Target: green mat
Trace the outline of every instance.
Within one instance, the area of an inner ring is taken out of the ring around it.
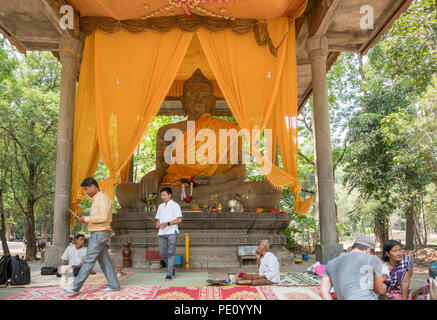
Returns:
[[[207,286],[208,272],[176,272],[176,276],[170,281],[165,281],[166,272],[145,272],[141,273],[134,273],[128,278],[119,283],[126,286],[131,285],[141,286],[154,285],[158,285],[164,287],[193,286]]]

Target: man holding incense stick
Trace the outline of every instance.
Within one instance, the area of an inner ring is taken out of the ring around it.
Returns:
[[[120,286],[108,252],[108,243],[110,238],[112,215],[112,200],[104,193],[100,190],[97,181],[92,178],[86,178],[80,185],[85,188],[86,193],[92,200],[91,212],[89,217],[85,217],[74,215],[77,220],[82,223],[89,223],[88,230],[91,234],[86,254],[80,271],[71,288],[65,288],[64,291],[70,294],[77,294],[88,277],[97,260],[109,284],[107,288],[103,289],[102,292],[116,291],[120,290]]]

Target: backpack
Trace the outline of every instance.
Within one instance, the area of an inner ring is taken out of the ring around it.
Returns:
[[[53,267],[42,267],[41,270],[41,275],[56,275],[57,273],[57,268]]]
[[[12,272],[11,259],[12,259],[9,255],[5,255],[1,258],[0,263],[0,285],[7,285]]]
[[[31,282],[30,275],[30,268],[27,263],[27,262],[19,258],[18,254],[17,256],[11,258],[11,260],[12,272],[10,278],[10,284],[13,285],[23,285],[28,284]]]

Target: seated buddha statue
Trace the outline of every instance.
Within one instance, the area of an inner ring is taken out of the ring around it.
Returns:
[[[142,201],[146,201],[148,195],[159,193],[160,187],[169,186],[174,190],[172,199],[178,202],[183,210],[189,209],[195,204],[201,208],[210,202],[211,195],[217,195],[217,201],[227,209],[228,205],[228,200],[235,199],[236,195],[246,195],[246,199],[242,200],[245,211],[253,211],[260,207],[267,209],[278,207],[282,191],[274,189],[267,181],[255,182],[245,182],[246,174],[246,168],[242,161],[241,147],[242,139],[233,142],[238,144],[238,161],[230,161],[230,146],[232,142],[228,140],[226,144],[226,153],[219,153],[219,129],[235,129],[237,133],[240,126],[230,121],[222,120],[212,116],[216,102],[216,98],[213,94],[213,85],[198,68],[189,79],[184,82],[181,102],[187,120],[163,126],[158,130],[156,150],[156,168],[141,178],[139,185],[139,197]],[[216,159],[209,158],[201,163],[195,155],[198,151],[205,150],[208,143],[213,143]],[[209,141],[209,139],[199,139],[197,133],[203,129],[213,130],[217,141]],[[190,194],[189,184],[192,180],[193,190],[191,201],[181,201],[182,184],[185,185],[186,199]],[[183,162],[175,159],[178,147],[183,147]],[[123,186],[119,185],[116,191],[123,199],[122,190]],[[183,135],[173,136],[171,129],[176,129]],[[191,145],[187,142],[191,133],[194,141]],[[225,161],[220,161],[219,156],[223,157],[226,156]],[[195,124],[187,130],[188,123]],[[119,196],[119,202],[123,208],[123,204]],[[192,155],[191,162],[186,160]],[[175,148],[171,151],[170,144]],[[156,201],[160,202],[159,195]]]

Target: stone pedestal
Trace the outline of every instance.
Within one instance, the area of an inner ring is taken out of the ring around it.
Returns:
[[[280,262],[292,263],[292,255],[284,247],[286,240],[283,231],[290,223],[290,216],[283,213],[256,213],[252,212],[234,213],[228,212],[214,213],[192,212],[183,211],[183,221],[179,226],[179,234],[177,241],[176,254],[180,254],[185,258],[185,233],[190,236],[190,268],[240,267],[240,262],[237,254],[239,245],[257,245],[259,240],[266,239],[270,241],[272,252],[276,254]],[[141,210],[132,208],[130,209],[120,209],[113,216],[112,227],[115,234],[110,240],[111,256],[115,265],[119,265],[122,261],[121,249],[124,242],[131,242],[131,257],[133,267],[150,267],[151,263],[145,260],[146,249],[158,250],[158,232],[153,223],[149,218],[155,214],[147,215]]]
[[[67,246],[59,246],[51,245],[43,249],[43,255],[42,253],[44,266],[49,267],[56,267],[60,265],[61,263],[61,257],[65,250]]]

